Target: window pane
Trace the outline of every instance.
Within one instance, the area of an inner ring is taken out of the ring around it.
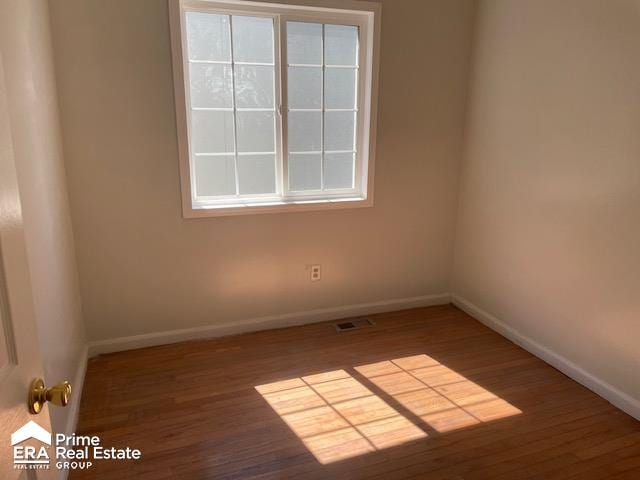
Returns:
[[[239,188],[241,194],[256,194],[275,193],[275,155],[239,155],[238,160]]]
[[[288,96],[289,108],[300,109],[321,108],[322,86],[322,67],[289,67],[288,84]]]
[[[234,156],[198,156],[194,158],[196,189],[197,196],[212,196],[231,195],[235,194],[235,177]]]
[[[187,11],[186,16],[186,44],[190,90],[190,143],[195,194],[200,197],[213,197],[243,195],[274,195],[283,180],[280,176],[279,140],[276,136],[276,94],[280,94],[274,62],[276,58],[274,20],[271,16],[227,15]],[[355,178],[358,86],[358,27],[315,23],[309,22],[286,22],[286,70],[286,120],[287,174],[285,190],[310,194],[322,190],[352,189],[360,180]]]
[[[230,65],[214,64],[191,63],[189,66],[190,72],[190,77],[191,107],[229,108],[233,106],[232,101],[232,70]]]
[[[296,152],[321,151],[321,112],[289,112],[288,119],[288,132],[289,152]]]
[[[354,150],[355,146],[354,138],[355,138],[355,112],[325,112],[324,135],[324,148],[326,151],[337,150]]]
[[[232,18],[233,38],[233,53],[235,62],[273,63],[274,59],[273,54],[274,49],[273,42],[273,19],[268,17],[260,17],[238,16],[234,15]]]
[[[224,111],[192,111],[191,133],[192,147],[194,153],[221,153],[234,151],[234,136],[233,113]]]
[[[270,66],[256,66],[236,65],[235,71],[236,75],[235,82],[237,108],[274,108],[274,68]]]
[[[322,65],[322,25],[315,23],[287,22],[287,60],[289,64],[305,64]]]
[[[289,156],[289,188],[293,191],[318,190],[321,188],[321,154],[294,154]]]
[[[190,60],[231,61],[230,48],[229,16],[225,15],[195,12],[186,12],[186,19],[188,55]]]
[[[331,25],[325,25],[325,65],[346,65],[357,66],[358,27],[351,26]]]
[[[275,135],[274,112],[237,112],[237,130],[238,152],[275,152]]]
[[[327,153],[324,157],[324,189],[353,188],[354,162],[354,153],[343,153],[333,154]]]
[[[344,68],[329,68],[325,69],[325,107],[329,109],[355,109],[356,95],[356,69]]]

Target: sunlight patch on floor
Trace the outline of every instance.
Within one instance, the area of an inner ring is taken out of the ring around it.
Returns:
[[[523,413],[517,408],[461,375],[426,355],[418,355],[373,364],[360,366],[355,369],[409,411],[438,432],[446,432]]]
[[[344,369],[255,387],[257,390],[321,463],[328,463],[348,458],[425,437],[426,433],[404,417],[350,375]]]
[[[274,410],[300,439],[320,463],[326,464],[428,437],[428,431],[446,432],[522,413],[517,408],[426,355],[419,355],[354,367],[355,371],[364,378],[361,382],[344,370],[337,370],[280,381],[255,387]],[[371,382],[382,392],[378,396],[362,383]],[[396,404],[394,409],[389,403]]]

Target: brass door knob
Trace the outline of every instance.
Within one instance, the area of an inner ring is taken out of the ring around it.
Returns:
[[[37,414],[41,412],[46,402],[50,402],[58,406],[64,407],[68,404],[71,393],[71,386],[69,382],[65,381],[50,388],[46,388],[43,380],[39,378],[33,381],[30,387],[28,401],[29,411],[33,414]]]

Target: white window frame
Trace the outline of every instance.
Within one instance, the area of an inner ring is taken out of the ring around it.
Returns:
[[[168,0],[170,19],[175,98],[183,217],[192,218],[278,212],[368,207],[373,205],[373,187],[377,110],[377,83],[379,63],[381,4],[355,0],[323,1],[283,0],[279,3],[268,1],[258,2],[243,0]],[[248,195],[236,195],[232,198],[195,197],[195,178],[191,173],[192,169],[189,140],[190,102],[188,79],[184,72],[188,70],[188,64],[185,28],[186,11],[192,11],[269,17],[274,18],[276,150],[276,194]],[[286,184],[288,179],[287,128],[288,115],[287,96],[282,94],[287,88],[286,22],[297,21],[359,26],[359,44],[356,131],[357,137],[354,188],[326,191],[290,192]]]

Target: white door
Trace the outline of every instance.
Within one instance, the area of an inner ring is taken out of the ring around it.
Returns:
[[[33,379],[43,377],[43,367],[39,351],[29,271],[24,236],[20,202],[20,194],[17,184],[14,152],[12,144],[11,124],[9,119],[3,62],[0,53],[0,387],[0,479],[44,479],[53,478],[56,471],[53,464],[49,470],[14,470],[13,451],[10,443],[11,435],[31,419],[51,433],[51,426],[47,407],[38,415],[30,414],[27,404],[28,389]]]

